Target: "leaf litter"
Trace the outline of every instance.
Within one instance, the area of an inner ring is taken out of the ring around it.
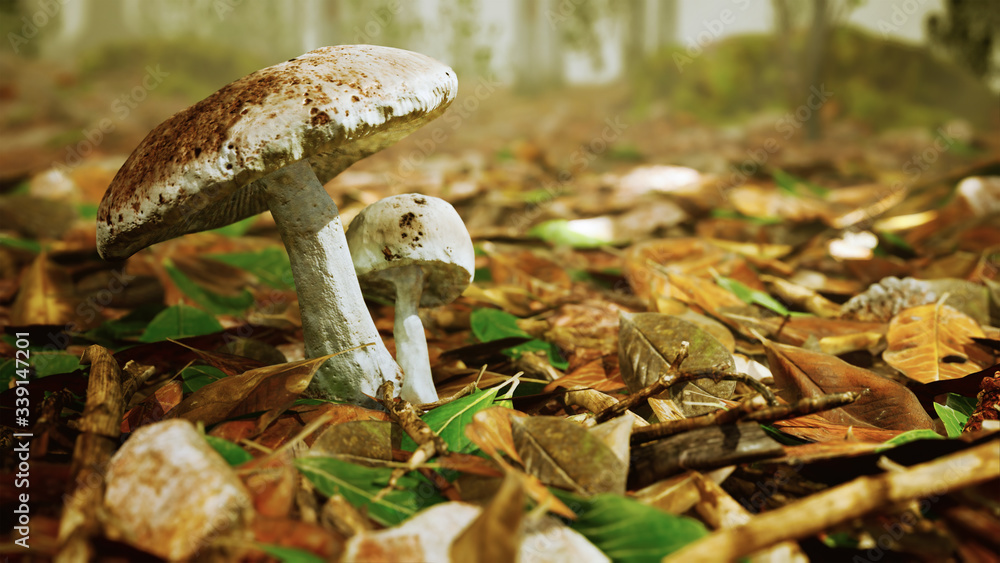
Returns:
[[[288,265],[273,225],[265,216],[246,223],[241,234],[201,233],[154,247],[112,267],[98,260],[83,217],[55,230],[13,221],[0,237],[2,357],[14,357],[14,333],[42,334],[57,345],[38,352],[33,406],[33,453],[67,495],[42,496],[33,508],[44,555],[108,553],[187,557],[197,548],[218,557],[362,560],[366,558],[468,560],[484,544],[498,561],[545,552],[590,561],[647,561],[739,558],[795,560],[864,556],[877,548],[915,557],[926,544],[952,558],[996,549],[1000,521],[990,500],[1000,478],[997,393],[1000,310],[1000,241],[996,138],[982,135],[977,156],[947,155],[904,191],[891,188],[900,171],[884,165],[914,155],[912,143],[871,142],[854,130],[855,151],[832,144],[789,146],[743,185],[727,186],[719,171],[679,165],[705,150],[684,135],[652,139],[654,130],[684,130],[665,116],[660,123],[630,128],[620,142],[639,148],[642,163],[599,154],[580,167],[569,158],[587,141],[580,118],[564,133],[524,133],[499,150],[455,133],[405,188],[451,200],[466,221],[478,248],[476,282],[456,303],[422,312],[440,403],[398,406],[410,415],[314,401],[302,395],[319,361],[303,358],[301,320]],[[345,172],[326,187],[347,216],[391,191],[380,179],[397,165],[398,151],[386,151]],[[69,187],[92,204],[112,175],[76,173]],[[0,363],[5,408],[15,402],[17,372],[13,361]],[[392,307],[368,303],[391,351]],[[731,139],[705,125],[686,123],[723,146],[719,153],[735,155]],[[9,444],[15,428],[7,421],[2,438]],[[574,164],[567,183],[559,167]]]

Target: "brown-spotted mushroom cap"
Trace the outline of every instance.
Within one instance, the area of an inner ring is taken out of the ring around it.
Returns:
[[[266,210],[261,177],[295,162],[306,158],[321,183],[325,183],[355,162],[390,145],[441,114],[457,94],[457,79],[452,69],[422,54],[381,46],[360,45],[324,47],[251,74],[228,85],[207,98],[163,122],[147,135],[116,175],[98,209],[98,250],[105,259],[123,259],[150,245],[188,233],[221,227]]]
[[[397,361],[404,371],[402,398],[415,403],[428,403],[437,401],[436,389],[433,382],[424,330],[417,311],[418,306],[435,306],[453,301],[470,285],[474,274],[474,250],[471,238],[460,216],[450,204],[438,198],[416,194],[405,194],[386,198],[368,206],[355,217],[347,231],[347,239],[358,278],[366,293],[395,301],[394,335]]]
[[[347,231],[347,238],[357,276],[366,294],[392,300],[396,298],[396,285],[386,273],[410,265],[421,265],[423,272],[423,286],[420,296],[420,307],[432,307],[452,302],[471,284],[475,267],[475,258],[473,244],[462,219],[449,203],[439,198],[417,194],[403,194],[385,198],[366,207],[352,221]]]

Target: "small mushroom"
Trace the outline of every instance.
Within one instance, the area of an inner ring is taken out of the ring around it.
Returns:
[[[270,209],[288,252],[300,303],[306,356],[316,357],[363,346],[330,359],[318,371],[309,388],[311,396],[369,404],[383,380],[399,381],[401,372],[384,345],[367,310],[353,268],[338,210],[322,185],[355,162],[390,145],[441,114],[455,97],[458,82],[452,69],[424,55],[386,47],[363,45],[325,47],[243,77],[159,125],[144,139],[120,169],[99,206],[97,232],[98,250],[104,259],[121,260],[149,245],[193,232],[217,228]]]
[[[405,194],[385,198],[364,208],[349,225],[347,235],[356,273],[367,294],[395,301],[394,334],[397,360],[404,373],[401,397],[418,405],[439,400],[432,378],[424,329],[418,315],[418,307],[438,306],[453,301],[470,285],[474,274],[475,255],[471,238],[460,216],[450,204],[438,198],[415,194]]]

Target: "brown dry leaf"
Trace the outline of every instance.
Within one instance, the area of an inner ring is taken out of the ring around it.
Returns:
[[[863,426],[848,426],[827,420],[819,414],[809,414],[786,420],[778,420],[772,423],[787,435],[806,440],[811,440],[815,442],[852,441],[869,442],[880,444],[902,434],[905,430],[888,430]]]
[[[635,392],[653,383],[669,372],[683,341],[689,343],[688,357],[677,367],[681,373],[718,375],[735,373],[735,365],[731,353],[708,332],[693,324],[675,317],[658,313],[622,313],[619,337],[619,362],[623,379],[631,392]],[[729,399],[735,387],[735,381],[716,381],[706,378],[697,381],[671,387],[670,396],[688,416],[703,414],[716,408],[689,403],[702,401],[705,395]]]
[[[392,461],[392,449],[399,449],[402,435],[399,427],[388,421],[357,421],[343,422],[330,426],[317,437],[310,449],[312,454],[329,457],[349,456],[352,462],[370,466],[372,460]]]
[[[16,326],[39,325],[73,325],[74,330],[85,330],[90,327],[79,325],[82,316],[74,314],[77,303],[72,280],[68,271],[53,263],[46,252],[41,252],[22,275],[18,292],[10,314],[10,324]]]
[[[742,214],[750,217],[767,218],[781,217],[790,221],[801,222],[819,219],[831,223],[842,213],[842,209],[833,206],[827,202],[809,197],[794,196],[772,187],[766,187],[755,185],[746,185],[735,187],[729,195],[733,206]]]
[[[532,295],[544,301],[552,301],[567,297],[573,284],[565,268],[530,251],[523,251],[515,255],[510,255],[490,250],[484,247],[490,259],[489,266],[493,282],[499,286],[507,285],[522,288]]]
[[[290,517],[293,508],[300,481],[298,472],[292,463],[293,457],[291,451],[283,451],[279,455],[257,458],[239,466],[238,473],[245,486],[252,496],[252,501],[257,514],[270,517]]]
[[[520,457],[515,446],[511,426],[511,419],[517,417],[524,417],[528,415],[515,410],[499,406],[493,406],[476,413],[472,422],[467,425],[464,430],[465,435],[486,453],[495,459],[499,452],[506,454],[509,458],[523,465],[523,461]]]
[[[599,437],[590,433],[580,425],[560,417],[537,416],[511,419],[514,443],[527,471],[545,483],[588,496],[604,492],[624,493],[628,467]]]
[[[172,411],[172,416],[212,424],[234,417],[260,411],[269,411],[258,423],[258,432],[263,430],[296,400],[307,387],[318,367],[332,355],[323,357],[255,369],[239,375],[227,377],[200,388],[185,400]]]
[[[527,474],[506,462],[498,453],[502,452],[519,464],[525,465],[515,445],[511,423],[512,419],[526,417],[524,413],[498,406],[494,406],[479,412],[473,417],[473,421],[464,428],[466,436],[501,465],[507,474],[514,474],[523,480],[525,489],[535,503],[546,506],[548,510],[567,518],[575,518],[575,514],[548,490],[536,477]]]
[[[607,392],[615,391],[624,388],[625,384],[619,374],[609,377],[605,358],[597,358],[578,367],[564,376],[549,383],[542,391],[550,392],[559,387],[568,388],[582,387]],[[608,358],[618,358],[609,356]]]
[[[826,394],[851,391],[862,393],[861,397],[852,404],[815,415],[836,425],[902,431],[933,428],[933,423],[913,393],[901,384],[859,367],[847,363],[834,356],[805,350],[801,348],[765,341],[765,347],[770,367],[780,395],[789,402],[805,398],[814,398]]]
[[[903,310],[891,320],[887,334],[888,348],[883,354],[883,359],[911,379],[924,383],[945,379],[959,378],[982,369],[993,364],[993,356],[970,339],[985,336],[980,326],[970,317],[947,305],[930,304]]]
[[[633,245],[626,252],[623,268],[624,275],[636,295],[652,304],[659,297],[679,297],[672,294],[665,268],[669,267],[670,272],[708,276],[712,268],[727,276],[735,260],[733,255],[699,238],[681,238],[677,239],[655,240]]]
[[[182,342],[168,338],[167,341],[189,350],[193,353],[195,357],[201,360],[207,364],[220,370],[228,376],[238,375],[247,371],[264,367],[264,364],[260,361],[246,357],[226,353],[205,351],[197,349]]]
[[[860,334],[870,334],[883,335],[887,329],[885,323],[834,319],[827,319],[809,316],[793,316],[788,318],[771,316],[765,317],[754,317],[729,313],[725,316],[733,322],[738,322],[747,327],[751,327],[764,336],[778,341],[782,343],[797,346],[801,345],[812,338],[819,339],[848,336]]]
[[[180,381],[172,380],[163,385],[151,395],[126,412],[121,423],[121,433],[129,433],[142,426],[162,420],[168,412],[178,405],[183,400],[183,386]]]
[[[518,560],[518,553],[521,542],[521,524],[523,519],[526,496],[522,480],[508,472],[497,492],[485,508],[468,527],[461,532],[452,543],[450,549],[451,561],[477,563],[506,563]]]

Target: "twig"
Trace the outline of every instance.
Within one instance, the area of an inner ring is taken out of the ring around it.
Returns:
[[[679,382],[684,375],[678,375],[678,369],[681,363],[687,359],[690,345],[688,341],[682,341],[679,349],[675,357],[669,366],[666,373],[660,376],[656,381],[616,403],[602,410],[595,415],[598,423],[606,421],[620,416],[637,405],[644,403],[651,397],[666,391],[669,387]]]
[[[75,486],[71,490],[62,512],[58,533],[59,549],[55,561],[78,561],[89,560],[95,555],[88,539],[98,533],[99,525],[96,512],[102,501],[105,489],[104,474],[106,466],[117,446],[124,409],[122,390],[122,372],[117,362],[108,350],[98,345],[92,345],[85,350],[80,363],[91,364],[84,413],[78,427],[81,431],[74,448],[71,472]]]
[[[386,494],[394,489],[399,478],[407,472],[415,469],[428,460],[436,455],[443,455],[448,451],[446,442],[437,435],[433,431],[425,422],[421,420],[414,406],[403,399],[395,399],[392,395],[393,385],[392,381],[385,381],[378,389],[379,402],[385,407],[388,413],[419,446],[409,458],[406,467],[394,470],[387,486],[376,495],[374,499],[379,500]]]
[[[769,422],[832,409],[854,402],[861,394],[853,392],[844,392],[813,398],[806,398],[789,405],[763,408],[763,402],[758,395],[755,400],[743,401],[738,407],[727,410],[719,410],[702,416],[653,424],[633,430],[630,441],[634,445],[652,441],[697,428],[729,424],[743,420],[749,420],[759,422]]]
[[[923,497],[937,495],[1000,478],[1000,438],[987,443],[899,471],[873,476],[864,476],[785,506],[754,517],[747,523],[733,528],[718,531],[664,558],[663,563],[694,561],[730,561],[737,560],[782,541],[802,539],[875,511]]]

